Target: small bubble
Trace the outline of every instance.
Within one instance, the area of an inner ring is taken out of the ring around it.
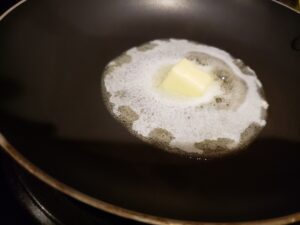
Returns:
[[[217,71],[217,76],[221,81],[226,82],[228,81],[228,75],[223,71],[219,71],[218,73]]]
[[[216,97],[215,99],[216,103],[220,103],[224,100],[220,97]]]

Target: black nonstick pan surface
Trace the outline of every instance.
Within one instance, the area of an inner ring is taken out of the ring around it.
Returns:
[[[6,17],[2,16],[0,26],[0,130],[5,138],[0,138],[3,149],[34,175],[53,187],[78,200],[110,213],[140,221],[157,224],[180,224],[187,221],[199,222],[247,222],[255,224],[283,224],[300,220],[300,53],[300,15],[271,1],[254,0],[250,1],[226,0],[102,0],[29,0],[16,7]],[[263,84],[270,107],[267,125],[259,137],[247,150],[233,156],[207,161],[186,158],[165,152],[143,143],[132,136],[117,122],[113,119],[105,107],[101,95],[101,75],[105,64],[127,49],[151,40],[162,38],[183,38],[218,47],[243,60],[256,71]]]

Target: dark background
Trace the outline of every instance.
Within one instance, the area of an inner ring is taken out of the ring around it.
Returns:
[[[6,156],[0,151],[0,225],[26,225],[32,225],[36,224],[23,207],[17,200],[16,197],[8,183],[8,177],[5,177],[4,171],[4,167],[3,163]],[[13,0],[1,0],[0,3],[0,15],[11,6],[19,1]]]
[[[37,224],[34,220],[26,210],[17,199],[17,193],[13,191],[13,188],[16,188],[11,186],[10,180],[15,178],[11,176],[6,174],[7,167],[6,169],[3,161],[7,160],[7,156],[0,150],[0,224],[3,225],[33,225]]]

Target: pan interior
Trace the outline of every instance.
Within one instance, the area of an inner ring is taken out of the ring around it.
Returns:
[[[290,47],[290,41],[299,35],[300,17],[286,9],[267,1],[212,1],[168,0],[162,1],[116,0],[104,1],[90,0],[84,1],[33,0],[23,4],[0,23],[0,129],[12,144],[28,159],[57,179],[93,197],[125,208],[153,215],[185,220],[204,221],[228,221],[264,219],[300,211],[300,144],[299,67],[300,55]],[[211,161],[195,160],[167,153],[145,144],[133,137],[109,115],[103,103],[100,87],[101,74],[106,63],[127,49],[153,39],[184,38],[219,47],[242,59],[256,71],[264,86],[270,107],[270,113],[266,127],[258,139],[245,151],[236,155]]]

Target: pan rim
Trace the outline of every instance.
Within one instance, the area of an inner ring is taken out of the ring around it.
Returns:
[[[117,216],[145,223],[156,225],[178,225],[182,224],[189,225],[279,225],[295,223],[300,221],[300,212],[289,214],[285,216],[271,218],[267,219],[235,222],[215,222],[195,221],[179,220],[163,217],[156,216],[124,208],[101,200],[86,194],[72,187],[67,185],[55,178],[51,176],[28,160],[28,159],[10,143],[9,143],[0,130],[0,149],[2,149],[16,162],[24,169],[32,175],[51,187],[68,196],[78,201],[98,209]],[[24,4],[28,0],[21,0],[13,5],[8,9],[4,13],[0,14],[0,22],[5,19],[8,15],[20,6]]]

